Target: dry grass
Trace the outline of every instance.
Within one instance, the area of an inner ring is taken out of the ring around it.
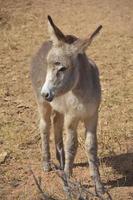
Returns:
[[[99,24],[103,24],[103,32],[87,53],[98,64],[100,71],[102,86],[102,102],[100,112],[98,132],[99,150],[99,154],[101,165],[100,169],[103,181],[110,189],[113,199],[132,199],[133,189],[133,174],[132,167],[133,149],[132,96],[133,80],[132,82],[133,44],[133,37],[132,33],[133,23],[133,11],[132,13],[133,2],[128,0],[127,1],[121,0],[116,1],[102,0],[85,0],[81,3],[79,0],[69,1],[58,0],[54,1],[40,0],[36,1],[30,0],[26,1],[0,0],[0,119],[0,147],[3,153],[5,150],[9,155],[5,163],[0,166],[0,195],[2,199],[11,199],[29,200],[38,199],[33,179],[29,171],[28,166],[30,164],[38,175],[42,177],[42,181],[50,194],[57,194],[58,198],[65,199],[59,179],[54,173],[44,174],[41,168],[40,147],[40,139],[38,135],[37,122],[37,115],[35,101],[32,91],[29,75],[29,68],[31,57],[36,51],[44,40],[48,39],[46,16],[51,13],[58,25],[67,33],[72,33],[81,37],[86,35],[95,29]],[[79,128],[80,141],[82,148],[79,148],[76,160],[76,165],[74,169],[74,178],[86,185],[90,185],[89,178],[89,172],[86,163],[87,160],[84,152],[83,143],[84,138],[83,133],[84,129],[81,124]],[[54,148],[53,143],[53,136],[51,136],[51,147]],[[52,151],[52,157],[55,162],[55,155]],[[80,175],[82,170],[82,178]]]

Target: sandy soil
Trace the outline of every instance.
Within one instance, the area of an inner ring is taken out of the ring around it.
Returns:
[[[99,151],[99,156],[101,164],[100,170],[102,179],[108,189],[114,200],[129,200],[133,199],[133,150],[132,95],[133,82],[132,79],[133,55],[133,1],[129,0],[82,0],[84,1],[76,0],[54,0],[40,0],[36,1],[32,0],[25,0],[21,1],[15,0],[0,0],[0,154],[7,152],[6,158],[0,165],[0,199],[5,200],[33,200],[41,199],[34,182],[33,177],[29,169],[30,165],[37,177],[41,177],[43,188],[57,199],[65,199],[60,178],[54,172],[44,173],[41,166],[40,139],[37,126],[38,118],[36,105],[29,76],[29,69],[31,57],[37,50],[40,46],[42,42],[48,39],[47,24],[47,15],[50,14],[63,31],[68,34],[74,34],[80,37],[85,37],[95,29],[99,24],[103,24],[103,30],[101,34],[88,50],[87,53],[96,62],[99,67],[102,86],[102,103],[100,109],[100,114],[98,131]],[[83,147],[84,129],[81,124],[79,130],[79,147],[75,162],[74,173],[75,180],[79,181],[87,187],[90,186],[89,170],[86,163],[87,159]],[[51,134],[51,147],[54,149],[53,133]],[[54,150],[52,152],[52,159],[56,164]]]

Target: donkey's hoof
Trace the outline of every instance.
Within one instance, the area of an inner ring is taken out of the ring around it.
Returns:
[[[96,194],[99,196],[101,196],[105,194],[105,189],[103,185],[104,184],[99,184],[101,185],[96,186],[95,191],[96,189]]]
[[[101,192],[98,194],[96,195],[101,199],[108,200],[112,200],[112,198],[110,194],[108,193],[110,192],[104,191],[105,192],[101,194]]]
[[[70,178],[72,175],[72,170],[68,169],[64,169],[64,171],[67,177]]]
[[[48,172],[52,170],[51,167],[50,163],[47,163],[43,164],[43,170],[46,172]]]

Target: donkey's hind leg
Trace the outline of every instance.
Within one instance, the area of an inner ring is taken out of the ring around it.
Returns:
[[[104,193],[104,188],[100,178],[99,167],[99,165],[97,155],[97,137],[96,133],[97,125],[98,115],[97,113],[90,119],[85,121],[86,131],[86,142],[85,140],[86,151],[88,158],[90,173],[91,177],[94,182],[95,187],[96,191],[97,194],[100,195]]]
[[[50,151],[49,144],[50,130],[50,126],[51,122],[50,118],[51,112],[51,106],[46,102],[45,102],[38,104],[38,105],[40,116],[40,127],[39,125],[41,135],[42,149],[42,159],[44,171],[50,171],[51,168],[50,163]]]
[[[56,111],[54,111],[54,115],[53,120],[54,128],[55,140],[56,154],[57,160],[58,160],[60,164],[60,168],[63,169],[64,169],[65,159],[64,149],[63,140],[63,135],[62,137],[63,132],[64,116],[58,112]]]

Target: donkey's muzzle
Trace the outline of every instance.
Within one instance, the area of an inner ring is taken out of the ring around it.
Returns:
[[[48,91],[50,92],[42,92],[41,95],[46,101],[51,102],[53,100],[54,96],[52,93],[53,92]]]

